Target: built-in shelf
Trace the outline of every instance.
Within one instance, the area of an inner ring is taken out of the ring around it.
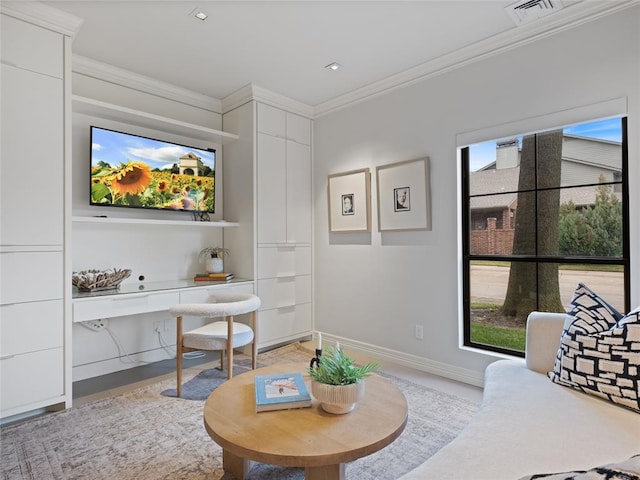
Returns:
[[[83,216],[73,216],[71,220],[75,223],[87,223],[110,224],[126,224],[149,225],[166,225],[211,228],[215,228],[238,227],[240,223],[223,221],[197,221],[175,220],[153,219],[128,218],[108,217]]]
[[[98,117],[162,131],[225,145],[238,139],[238,135],[157,115],[128,108],[73,94],[73,112]]]

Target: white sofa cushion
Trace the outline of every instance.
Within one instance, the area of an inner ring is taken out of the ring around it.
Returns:
[[[481,409],[458,437],[420,466],[403,476],[400,480],[425,480],[429,479],[448,480],[514,480],[536,472],[559,472],[590,469],[594,466],[629,458],[640,451],[640,414],[568,388],[563,388],[550,381],[546,375],[528,370],[523,360],[501,360],[488,365],[485,375],[485,387]]]

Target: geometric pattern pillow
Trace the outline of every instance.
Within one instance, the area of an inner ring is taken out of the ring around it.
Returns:
[[[565,324],[553,371],[548,373],[552,381],[610,401],[640,412],[640,306],[624,317],[605,301],[583,284],[579,283],[565,320]]]
[[[522,477],[518,480],[536,480],[540,479],[549,480],[640,480],[640,455],[636,455],[625,461],[599,466],[586,471],[578,471],[550,474],[538,474]]]

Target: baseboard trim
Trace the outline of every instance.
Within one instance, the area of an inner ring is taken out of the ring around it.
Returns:
[[[336,342],[340,342],[341,347],[359,353],[378,359],[388,361],[396,364],[475,386],[479,387],[483,387],[484,379],[484,373],[455,366],[421,357],[350,339],[328,335],[323,333],[323,341],[334,346]]]

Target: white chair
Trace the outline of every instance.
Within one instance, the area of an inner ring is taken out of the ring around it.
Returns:
[[[181,397],[182,369],[182,356],[184,352],[205,350],[210,351],[220,350],[220,369],[224,370],[224,352],[227,351],[227,379],[233,378],[233,349],[252,344],[252,368],[256,369],[257,353],[257,337],[256,312],[261,304],[259,297],[251,294],[225,293],[212,295],[211,303],[201,304],[179,304],[170,308],[170,312],[177,316],[177,357],[177,396]],[[182,328],[183,316],[198,316],[208,318],[226,318],[222,321],[216,321],[190,331],[183,333]],[[249,325],[232,321],[234,316],[251,313]]]

